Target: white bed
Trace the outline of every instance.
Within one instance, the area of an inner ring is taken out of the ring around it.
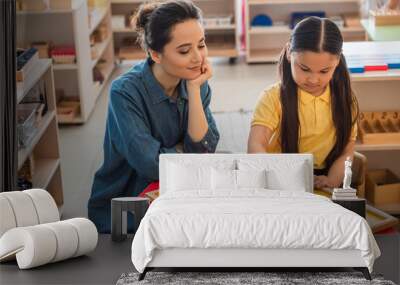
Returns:
[[[366,278],[370,278],[374,260],[381,255],[368,224],[363,218],[323,197],[313,194],[313,164],[311,155],[303,154],[277,154],[259,155],[237,154],[192,154],[178,155],[168,154],[160,156],[160,197],[153,202],[142,221],[135,235],[132,245],[132,261],[135,267],[141,274],[140,279],[144,278],[146,271],[156,267],[285,267],[354,267],[362,270]]]

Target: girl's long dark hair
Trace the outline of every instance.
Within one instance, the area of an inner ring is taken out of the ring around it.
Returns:
[[[330,82],[332,114],[332,117],[336,132],[336,141],[334,146],[325,160],[327,169],[329,169],[333,163],[343,152],[350,138],[353,125],[357,123],[358,115],[358,104],[351,88],[350,77],[345,59],[342,52],[343,39],[339,29],[333,22],[328,19],[323,19],[316,17],[310,17],[300,22],[293,31],[288,46],[284,48],[281,54],[278,66],[281,83],[280,94],[282,109],[281,131],[280,136],[282,152],[287,153],[299,153],[299,135],[298,96],[298,89],[292,75],[290,62],[288,60],[288,52],[300,52],[304,51],[321,52],[327,52],[340,57],[339,63],[335,70],[332,78]]]

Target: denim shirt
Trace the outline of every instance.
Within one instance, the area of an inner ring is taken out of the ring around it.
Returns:
[[[151,68],[150,61],[146,60],[135,66],[129,71],[112,82],[110,94],[104,144],[104,161],[102,167],[95,173],[91,196],[88,203],[88,216],[95,224],[100,232],[110,232],[111,199],[115,197],[123,197],[136,196],[142,192],[148,184],[159,179],[159,153],[176,153],[175,146],[179,143],[183,143],[183,151],[187,153],[211,153],[215,151],[219,138],[219,134],[209,107],[211,96],[211,90],[206,82],[202,85],[200,91],[203,105],[209,128],[203,139],[199,142],[193,142],[188,133],[188,97],[185,80],[181,80],[178,86],[178,96],[176,101],[171,100],[165,93],[153,74]],[[131,231],[133,227],[131,219],[128,226]]]

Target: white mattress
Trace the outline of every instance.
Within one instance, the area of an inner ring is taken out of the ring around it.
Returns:
[[[197,248],[201,249],[214,248],[279,249],[310,249],[359,250],[366,266],[372,271],[374,260],[381,254],[367,222],[357,214],[347,210],[324,197],[305,192],[293,191],[278,191],[262,189],[247,189],[239,191],[221,191],[207,194],[199,191],[170,192],[161,196],[153,202],[141,223],[134,238],[132,246],[132,261],[136,269],[141,273],[153,258],[155,249],[182,248]]]

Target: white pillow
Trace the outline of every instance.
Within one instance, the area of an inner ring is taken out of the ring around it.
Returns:
[[[278,169],[269,169],[266,171],[267,177],[267,182],[268,189],[277,190],[302,191],[306,192],[307,187],[308,183],[307,184],[308,177],[306,177],[306,172],[304,168],[308,166],[303,162],[301,163],[296,163],[291,165],[290,168],[282,169],[276,168]]]
[[[236,170],[236,174],[237,188],[267,188],[267,172],[264,168],[263,170]]]
[[[282,154],[282,157],[277,156],[272,158],[264,159],[238,159],[238,166],[239,170],[258,170],[265,169],[266,171],[267,189],[276,190],[306,191],[310,184],[308,174],[310,171],[308,168],[307,162],[303,160],[298,160],[295,156],[291,157],[285,157]]]
[[[236,190],[236,170],[226,169],[220,169],[212,168],[211,172],[211,176],[212,186],[211,185],[212,190],[222,189],[229,190]]]
[[[173,163],[168,163],[168,174],[169,176],[167,182],[167,187],[168,191],[183,191],[191,189],[211,189],[211,167],[189,165]]]

